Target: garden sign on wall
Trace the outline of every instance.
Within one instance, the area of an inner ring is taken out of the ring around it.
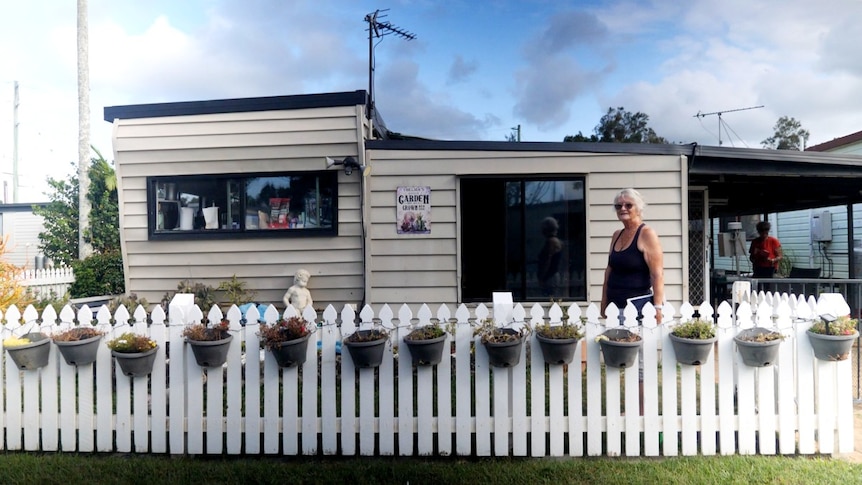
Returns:
[[[396,203],[397,207],[397,234],[430,234],[431,230],[431,204],[430,200],[431,194],[431,190],[429,186],[418,186],[414,187],[398,187]]]

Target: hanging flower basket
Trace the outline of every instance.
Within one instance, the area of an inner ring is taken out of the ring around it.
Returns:
[[[106,343],[111,350],[112,354],[124,375],[129,376],[148,376],[152,371],[158,348],[158,345],[146,335],[141,335],[130,332],[126,332]]]
[[[445,346],[447,334],[443,329],[434,325],[429,325],[420,328],[414,329],[404,337],[404,341],[410,351],[413,364],[419,366],[431,366],[439,364],[442,360],[442,356]]]
[[[708,339],[695,339],[679,337],[670,333],[671,342],[678,362],[682,364],[691,365],[701,365],[708,360],[717,337],[713,337]]]
[[[812,325],[806,333],[815,355],[816,359],[827,361],[843,361],[849,357],[853,344],[859,336],[856,320],[845,316],[831,322],[820,321]]]
[[[46,334],[39,332],[32,332],[19,337],[11,337],[5,340],[3,343],[7,351],[20,370],[34,370],[46,366],[49,359],[50,348],[49,344],[51,340]]]
[[[618,368],[627,368],[633,366],[643,342],[641,337],[635,333],[625,329],[608,329],[596,338],[600,345],[604,360],[606,366]]]
[[[202,341],[187,339],[187,343],[191,346],[197,364],[202,367],[218,367],[225,364],[233,335],[228,334],[227,336],[219,340],[202,340]]]
[[[522,333],[516,330],[507,328],[501,328],[498,333],[502,334],[495,339],[486,340],[482,342],[487,352],[490,366],[505,368],[517,366],[519,362],[525,337]]]
[[[343,345],[346,346],[355,366],[361,368],[370,368],[377,367],[381,364],[385,348],[385,344],[389,336],[387,331],[376,330],[359,330],[350,335],[343,340]]]
[[[135,377],[146,376],[152,373],[153,368],[158,349],[158,345],[154,348],[143,352],[124,352],[112,351],[112,354],[124,375]]]
[[[554,365],[570,364],[573,360],[578,341],[582,338],[583,334],[579,326],[565,322],[559,325],[551,325],[547,323],[537,326],[535,330],[537,340],[541,349],[544,360],[549,364]]]
[[[777,360],[778,356],[779,346],[784,337],[780,332],[776,332],[766,328],[758,327],[755,327],[741,331],[734,337],[737,347],[737,349],[746,365],[754,367],[764,367],[773,365]]]
[[[269,344],[268,347],[275,359],[279,367],[285,368],[298,366],[304,364],[307,359],[307,351],[308,343],[311,333],[297,339],[281,342]]]
[[[87,365],[95,362],[100,342],[103,334],[98,329],[91,327],[75,327],[62,332],[53,336],[53,341],[59,350],[67,364],[75,366]]]
[[[261,346],[269,350],[273,355],[279,367],[292,367],[304,364],[307,359],[307,350],[309,338],[313,333],[304,317],[294,316],[287,319],[280,318],[273,325],[262,324],[259,333]]]

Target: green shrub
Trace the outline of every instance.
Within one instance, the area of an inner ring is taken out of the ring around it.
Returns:
[[[75,281],[70,287],[69,291],[72,298],[83,298],[95,296],[124,294],[125,290],[122,255],[117,250],[102,254],[95,254],[83,260],[76,260],[71,263],[75,276]]]

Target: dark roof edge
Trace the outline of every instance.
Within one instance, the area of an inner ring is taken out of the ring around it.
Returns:
[[[4,204],[0,203],[0,213],[7,212],[30,212],[34,206],[42,208],[47,206],[51,202],[34,202],[32,203],[12,203]]]
[[[283,96],[213,100],[114,106],[104,107],[104,120],[111,123],[116,119],[130,119],[207,114],[283,110],[366,105],[367,96],[366,91],[362,90],[355,91],[319,94],[310,94]]]
[[[862,140],[862,131],[858,131],[858,132],[847,135],[819,144],[807,148],[806,151],[816,151],[820,152],[829,150],[854,143]]]
[[[610,153],[624,154],[691,155],[691,145],[651,144],[607,143],[561,142],[520,142],[498,141],[460,141],[412,139],[406,140],[389,140],[368,140],[364,143],[367,149],[388,150],[451,150],[474,151],[526,151],[559,152]]]

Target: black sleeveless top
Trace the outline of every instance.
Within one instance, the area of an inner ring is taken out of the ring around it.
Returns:
[[[643,254],[637,247],[638,237],[645,224],[641,224],[628,247],[620,251],[614,249],[618,240],[622,235],[622,231],[615,241],[608,258],[608,265],[611,269],[607,285],[607,293],[608,303],[615,303],[620,310],[626,307],[626,299],[647,294],[650,290],[650,271]]]

